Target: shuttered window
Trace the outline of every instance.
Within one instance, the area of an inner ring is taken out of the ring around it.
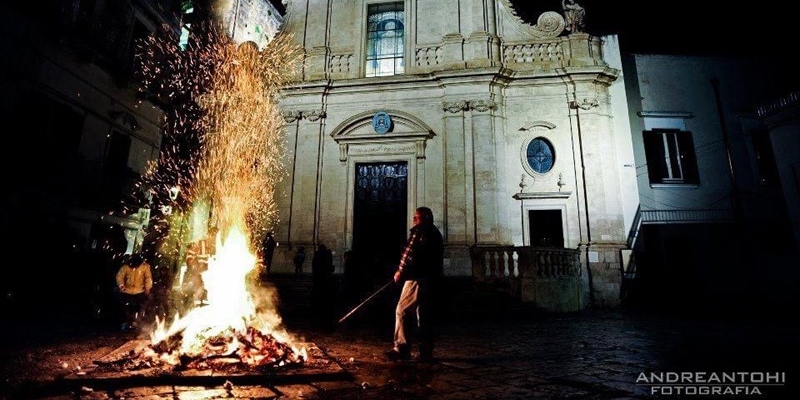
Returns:
[[[691,132],[676,130],[655,129],[651,131],[644,131],[644,143],[650,184],[699,184],[699,177],[695,152]]]

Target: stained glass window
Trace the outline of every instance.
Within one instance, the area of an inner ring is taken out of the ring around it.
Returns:
[[[404,11],[402,2],[385,3],[370,5],[368,9],[366,48],[366,64],[365,75],[369,77],[398,75],[404,73]]]
[[[552,169],[555,159],[555,154],[552,144],[546,139],[538,137],[530,141],[527,147],[526,157],[529,165],[536,173],[544,173],[548,172]]]

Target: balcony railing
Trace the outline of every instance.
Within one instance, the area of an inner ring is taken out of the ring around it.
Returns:
[[[576,311],[581,309],[581,266],[579,250],[567,249],[519,246],[493,246],[491,247],[472,247],[471,252],[473,279],[480,283],[490,283],[497,287],[508,290],[511,295],[525,302],[531,302],[546,310],[553,311]]]

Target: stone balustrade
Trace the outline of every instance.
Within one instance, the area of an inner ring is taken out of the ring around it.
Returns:
[[[490,247],[472,247],[471,252],[473,279],[479,283],[492,283],[495,287],[502,286],[521,301],[534,303],[546,310],[560,312],[576,311],[582,308],[581,264],[579,251],[575,249],[566,249],[520,246],[492,246]]]

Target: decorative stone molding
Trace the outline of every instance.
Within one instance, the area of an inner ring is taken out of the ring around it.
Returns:
[[[286,123],[291,123],[296,121],[303,117],[300,111],[294,110],[290,110],[288,111],[282,111],[282,114],[281,112],[283,118]]]
[[[362,144],[349,148],[349,154],[354,155],[381,153],[406,152],[417,152],[417,144],[414,142],[406,142],[404,143],[396,143],[390,144],[386,143]]]
[[[312,122],[316,122],[317,121],[321,118],[325,118],[326,115],[324,111],[320,109],[316,109],[312,110],[306,110],[301,112],[303,117],[305,117],[308,121]]]
[[[468,102],[468,106],[470,110],[473,110],[479,112],[486,112],[492,110],[496,108],[496,104],[493,100],[489,99],[490,100],[472,100]]]
[[[468,109],[468,105],[467,101],[463,101],[449,102],[443,102],[443,111],[453,113],[457,113],[461,111],[464,111]]]
[[[582,99],[584,100],[572,101],[570,102],[569,107],[573,109],[577,109],[588,110],[599,106],[599,102],[595,99]]]
[[[421,160],[425,159],[425,153],[426,143],[428,143],[424,140],[419,140],[414,142],[416,151],[416,156],[417,160],[421,161]]]
[[[371,122],[376,111],[366,111],[353,116],[344,121],[331,132],[331,136],[339,145],[339,160],[345,163],[350,155],[362,155],[413,154],[419,162],[423,162],[425,155],[426,142],[435,136],[433,132],[423,121],[411,114],[397,110],[382,110],[391,116],[395,128],[390,132],[382,134],[375,132]]]
[[[516,193],[511,197],[517,200],[538,199],[565,199],[570,197],[573,191],[562,191],[560,192],[524,192]]]
[[[529,123],[525,126],[519,128],[519,131],[527,131],[534,130],[539,127],[548,129],[549,130],[555,129],[556,125],[548,121],[544,121],[540,120],[538,121],[534,121]]]
[[[339,160],[346,163],[348,156],[355,155],[388,154],[407,153],[413,153],[419,162],[425,159],[426,140],[417,140],[412,142],[403,142],[381,143],[372,144],[364,143],[351,143],[353,144],[339,142]]]
[[[561,14],[553,11],[548,11],[541,13],[537,20],[537,24],[531,27],[530,31],[536,39],[546,39],[555,38],[563,32],[566,26],[565,20]]]

